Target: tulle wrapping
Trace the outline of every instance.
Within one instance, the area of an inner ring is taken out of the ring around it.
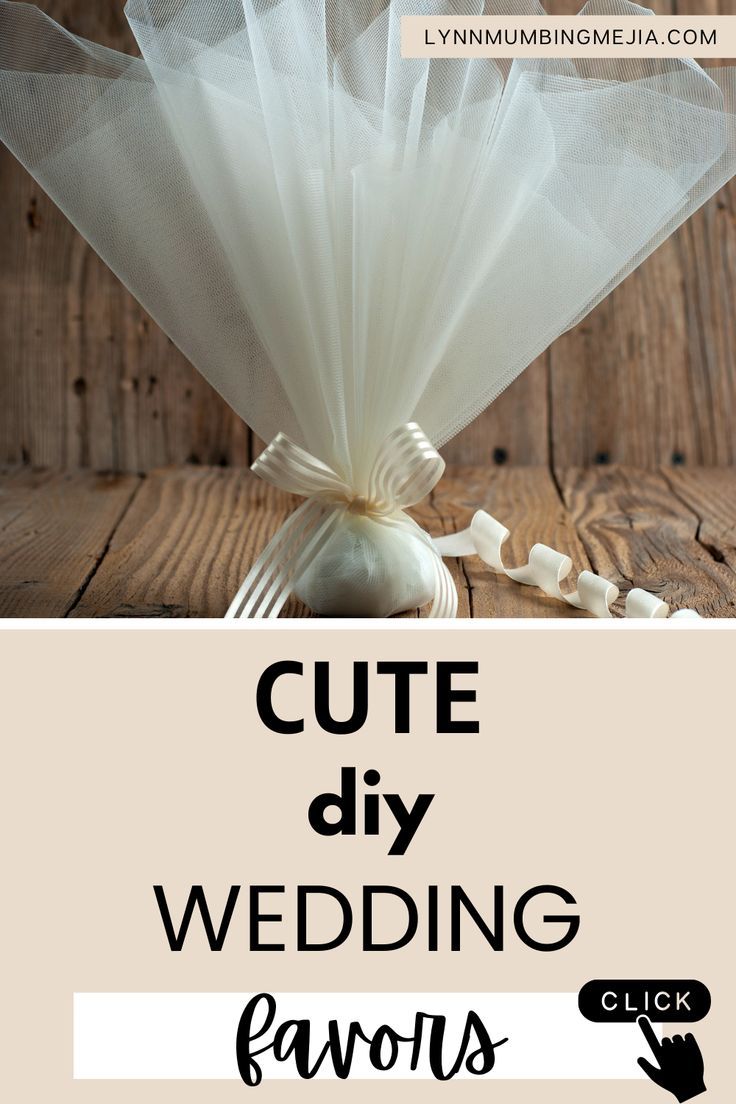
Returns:
[[[358,617],[389,616],[411,608],[418,608],[433,600],[434,580],[431,561],[432,552],[407,533],[387,527],[369,517],[356,517],[349,514],[335,530],[322,553],[301,576],[296,587],[297,596],[309,607],[325,616],[351,616]]]
[[[438,448],[474,418],[557,336],[579,320],[736,170],[735,71],[703,68],[688,61],[401,60],[401,14],[541,14],[536,3],[453,4],[395,0],[379,13],[373,0],[130,0],[125,10],[142,54],[136,59],[74,37],[30,5],[0,1],[0,136],[191,361],[263,439],[285,432],[362,493],[381,443],[396,426],[415,419]],[[381,614],[421,599],[427,586],[423,568],[398,540],[360,541],[353,528],[334,539],[354,585],[340,584],[333,567],[312,565],[309,587],[334,612],[351,612],[349,592]],[[652,14],[622,0],[599,0],[584,7],[584,14]]]

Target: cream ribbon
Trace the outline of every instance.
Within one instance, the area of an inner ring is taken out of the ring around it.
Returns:
[[[278,616],[299,578],[314,561],[346,513],[365,514],[381,524],[403,530],[432,551],[435,585],[430,618],[452,618],[456,616],[458,598],[454,581],[429,535],[403,511],[423,499],[435,486],[444,472],[445,463],[416,423],[406,423],[390,434],[381,447],[370,474],[367,487],[358,491],[329,466],[280,432],[252,466],[252,470],[267,482],[282,490],[305,497],[306,501],[289,517],[254,564],[226,614],[226,618],[274,618]]]
[[[403,530],[434,552],[435,585],[430,618],[454,618],[457,612],[458,592],[442,557],[479,556],[493,570],[521,584],[540,588],[545,594],[599,618],[613,618],[611,607],[620,594],[615,584],[585,569],[578,575],[576,591],[564,593],[560,585],[572,571],[572,559],[541,543],[533,545],[526,565],[506,569],[501,550],[510,532],[485,511],[477,511],[469,528],[458,533],[433,539],[403,510],[419,502],[436,486],[444,471],[445,463],[416,422],[400,426],[385,439],[374,464],[366,487],[361,494],[329,466],[280,432],[252,466],[253,471],[271,485],[307,499],[285,522],[251,568],[226,614],[226,618],[277,618],[300,577],[314,561],[346,513],[365,514],[380,523]],[[670,617],[668,604],[637,587],[626,595],[625,617],[658,619]],[[685,609],[670,615],[674,618],[698,618],[696,611]]]
[[[458,533],[435,539],[435,546],[444,557],[459,557],[477,555],[496,572],[524,585],[537,587],[548,596],[564,602],[577,609],[585,610],[597,618],[612,618],[611,606],[619,596],[618,586],[587,570],[579,572],[576,591],[564,593],[560,585],[570,574],[573,565],[571,558],[543,544],[537,543],[530,550],[527,564],[516,568],[506,569],[502,557],[502,547],[510,535],[509,530],[485,511],[477,511],[469,528]],[[643,589],[634,588],[626,595],[625,618],[661,619],[669,617],[669,605]],[[671,618],[699,618],[699,613],[684,608],[672,614]]]

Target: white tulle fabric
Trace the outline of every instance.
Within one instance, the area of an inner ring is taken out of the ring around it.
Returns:
[[[704,70],[690,61],[401,60],[400,16],[421,13],[542,13],[538,4],[394,0],[384,9],[372,0],[132,0],[125,10],[143,56],[137,59],[91,44],[62,29],[32,6],[0,0],[0,136],[187,356],[259,435],[270,442],[281,431],[331,468],[357,494],[366,483],[383,442],[396,427],[415,419],[438,448],[469,422],[554,339],[577,321],[731,175],[736,164],[735,83],[733,69]],[[305,587],[319,607],[338,559],[349,573],[376,578],[368,539],[347,522],[322,575]],[[392,591],[374,610],[377,614],[422,591],[421,571],[398,539],[382,556],[381,571]],[[622,0],[593,0],[581,14],[650,14]]]

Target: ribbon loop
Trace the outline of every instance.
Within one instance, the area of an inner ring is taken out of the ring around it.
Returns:
[[[372,469],[369,481],[369,500],[393,512],[397,508],[404,509],[421,501],[438,483],[445,469],[445,462],[416,423],[412,422],[399,427],[388,436],[382,445]]]
[[[350,494],[350,489],[331,467],[291,440],[286,434],[280,432],[251,466],[251,470],[262,479],[279,489],[304,497],[344,498]]]

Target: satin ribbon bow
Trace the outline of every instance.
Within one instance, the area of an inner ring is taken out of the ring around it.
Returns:
[[[276,618],[300,578],[315,560],[346,513],[360,514],[408,533],[431,550],[436,578],[430,618],[455,617],[457,610],[457,591],[451,576],[430,536],[403,511],[423,499],[435,486],[444,472],[445,463],[417,424],[412,422],[400,426],[386,438],[378,453],[365,488],[357,490],[325,463],[280,432],[252,466],[253,471],[271,485],[306,499],[285,522],[253,565],[226,614],[226,618]]]

